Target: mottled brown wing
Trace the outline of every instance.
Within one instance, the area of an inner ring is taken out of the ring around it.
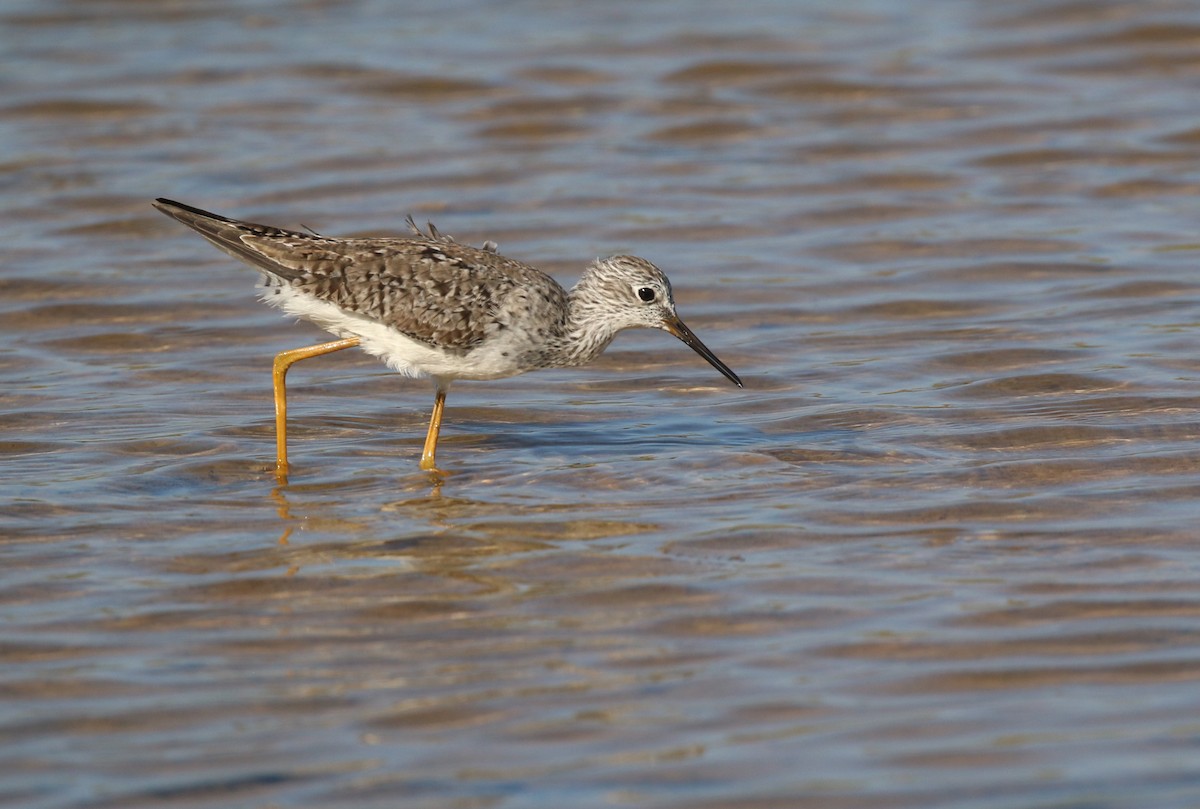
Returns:
[[[439,349],[466,352],[482,343],[491,333],[517,324],[537,310],[541,323],[565,312],[566,293],[548,276],[527,265],[498,255],[492,242],[481,249],[458,243],[429,225],[429,233],[423,233],[409,219],[415,238],[380,238],[336,239],[228,218],[172,200],[158,198],[153,205],[161,211],[195,230],[217,247],[306,294],[389,325],[410,338]],[[500,313],[507,298],[518,290],[531,304]]]
[[[417,239],[304,239],[243,235],[242,242],[279,268],[278,276],[287,279],[293,287],[322,300],[389,325],[410,338],[435,348],[466,352],[482,343],[497,326],[495,315],[507,295],[529,276],[550,280],[532,268],[488,251],[454,243]]]

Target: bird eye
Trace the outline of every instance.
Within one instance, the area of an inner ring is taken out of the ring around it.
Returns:
[[[648,303],[654,301],[656,297],[656,292],[651,288],[643,287],[637,290],[638,297],[644,302]]]

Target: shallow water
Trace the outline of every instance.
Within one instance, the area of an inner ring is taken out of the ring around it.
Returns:
[[[1200,806],[1200,506],[1198,215],[1200,11],[1193,3],[745,2],[439,4],[435,13],[381,2],[30,2],[3,4],[0,332],[1,549],[0,805],[30,807],[1101,807]],[[160,194],[240,217],[334,234],[401,233],[406,213],[571,279],[592,256],[635,251],[671,274],[683,318],[748,384],[741,392],[665,333],[626,332],[595,366],[453,388],[438,461],[452,473],[439,482],[415,470],[433,390],[346,351],[292,371],[292,481],[275,486],[269,370],[273,353],[322,339],[256,302],[253,274],[148,206]]]

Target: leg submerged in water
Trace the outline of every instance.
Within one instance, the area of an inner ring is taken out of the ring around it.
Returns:
[[[446,385],[438,380],[434,405],[420,464],[422,470],[430,471],[436,469],[435,461],[436,449],[442,420],[447,389]]]

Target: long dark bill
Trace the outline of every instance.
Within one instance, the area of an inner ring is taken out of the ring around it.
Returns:
[[[664,328],[691,348],[736,385],[740,388],[743,384],[739,377],[727,366],[678,318],[664,319]]]

